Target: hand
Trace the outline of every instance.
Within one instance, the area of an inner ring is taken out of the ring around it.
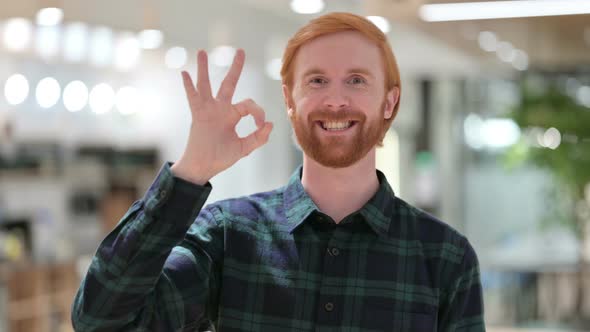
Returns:
[[[172,166],[172,170],[175,175],[192,182],[200,184],[204,184],[217,174],[228,168],[244,157],[267,142],[273,126],[271,122],[265,122],[265,113],[251,98],[236,104],[231,103],[234,92],[244,64],[245,54],[243,50],[239,49],[228,72],[221,85],[216,97],[212,96],[209,78],[207,54],[203,51],[198,51],[198,73],[196,89],[190,76],[186,71],[182,72],[184,87],[191,111],[192,119],[188,141],[184,152],[179,160]],[[240,138],[235,131],[235,127],[242,117],[252,114],[258,129],[244,138]]]

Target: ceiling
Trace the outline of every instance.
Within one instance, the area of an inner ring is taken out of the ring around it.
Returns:
[[[404,23],[412,26],[472,55],[493,61],[499,61],[496,55],[482,50],[479,45],[477,39],[480,31],[490,31],[496,34],[500,40],[509,42],[517,48],[527,52],[529,59],[529,68],[546,70],[575,71],[590,66],[590,15],[577,15],[508,19],[495,19],[472,21],[438,22],[424,22],[418,16],[418,8],[423,4],[450,2],[468,2],[468,0],[455,0],[451,1],[429,0],[367,0],[363,2],[365,12],[378,13],[394,22]]]
[[[325,11],[351,11],[368,15],[380,15],[389,19],[394,25],[394,29],[389,34],[395,46],[396,40],[406,36],[396,36],[396,33],[403,34],[409,30],[401,27],[413,28],[428,36],[443,42],[473,58],[492,64],[501,62],[495,54],[481,50],[477,39],[480,32],[485,31],[494,32],[500,40],[509,42],[529,55],[529,68],[546,70],[577,71],[590,67],[590,15],[555,16],[551,17],[448,22],[424,22],[416,15],[421,4],[447,2],[438,0],[326,0]],[[283,30],[289,31],[307,21],[311,16],[294,14],[289,7],[289,0],[240,0],[211,2],[202,0],[181,0],[161,2],[156,0],[146,0],[87,2],[76,0],[24,0],[19,2],[5,1],[0,2],[0,19],[15,16],[31,17],[38,7],[55,3],[66,8],[66,20],[82,20],[90,23],[103,24],[122,29],[140,29],[145,20],[144,15],[140,13],[148,6],[152,6],[160,18],[161,25],[168,29],[167,35],[179,42],[194,42],[195,35],[193,26],[197,27],[200,22],[218,14],[205,15],[199,9],[216,7],[216,12],[228,12],[229,8],[249,8],[263,14],[269,22],[283,25]],[[243,35],[248,31],[247,25],[260,24],[256,18],[254,22],[248,19],[248,15],[254,15],[246,11],[239,15],[240,19],[236,21],[234,13],[229,16],[233,25],[238,24],[246,28]],[[449,0],[449,2],[467,2],[467,0]],[[208,28],[211,24],[203,23]]]

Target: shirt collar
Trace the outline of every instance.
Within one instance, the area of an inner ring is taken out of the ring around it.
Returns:
[[[360,209],[360,213],[366,221],[375,232],[378,235],[386,237],[389,232],[391,222],[393,218],[396,201],[395,193],[389,184],[384,174],[380,170],[375,170],[379,181],[379,187],[377,191],[365,205]]]
[[[384,174],[380,171],[376,170],[377,175],[379,182],[379,187],[377,191],[371,198],[358,212],[377,235],[387,236],[395,206],[395,195]],[[291,232],[305,220],[310,214],[320,210],[305,191],[301,183],[302,165],[300,165],[292,175],[284,191],[284,205],[287,219],[289,232]]]
[[[289,232],[291,232],[298,226],[314,211],[318,211],[320,210],[305,191],[301,182],[302,166],[301,164],[291,176],[284,192],[284,205],[287,219]]]

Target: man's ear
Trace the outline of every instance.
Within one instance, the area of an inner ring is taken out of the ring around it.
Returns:
[[[282,87],[282,91],[285,104],[287,111],[289,117],[292,117],[294,108],[293,105],[293,101],[291,93],[289,87],[283,83]]]
[[[391,89],[391,90],[387,92],[385,102],[384,118],[387,119],[391,118],[394,114],[393,114],[395,107],[399,101],[400,93],[400,89],[396,86]]]

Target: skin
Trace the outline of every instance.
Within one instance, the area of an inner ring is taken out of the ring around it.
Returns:
[[[378,136],[367,141],[362,139],[381,129],[383,120],[391,117],[395,106],[399,99],[399,88],[385,91],[384,63],[379,48],[359,32],[347,31],[322,36],[303,45],[299,50],[294,61],[294,80],[292,90],[284,84],[283,92],[289,115],[299,142],[304,151],[302,182],[304,188],[319,208],[338,223],[348,215],[360,209],[376,192],[379,184],[376,174],[376,145]],[[353,119],[366,118],[340,135],[327,135],[319,125],[309,120],[332,116],[339,119]],[[316,147],[320,152],[318,156],[311,153],[305,143],[305,129],[314,143],[310,147]],[[358,154],[351,160],[343,157],[354,153]]]
[[[187,71],[183,71],[182,76],[185,90],[191,113],[191,123],[188,141],[181,158],[170,168],[174,175],[194,183],[202,185],[206,183],[214,176],[218,174],[266,143],[272,130],[273,126],[271,122],[265,122],[265,114],[262,108],[251,99],[247,99],[236,104],[232,103],[233,95],[245,61],[245,52],[240,48],[236,53],[233,62],[216,95],[212,94],[208,72],[208,60],[206,52],[200,50],[197,55],[198,72],[196,87]],[[242,117],[252,114],[258,129],[244,138],[240,138],[235,131],[235,127]]]

